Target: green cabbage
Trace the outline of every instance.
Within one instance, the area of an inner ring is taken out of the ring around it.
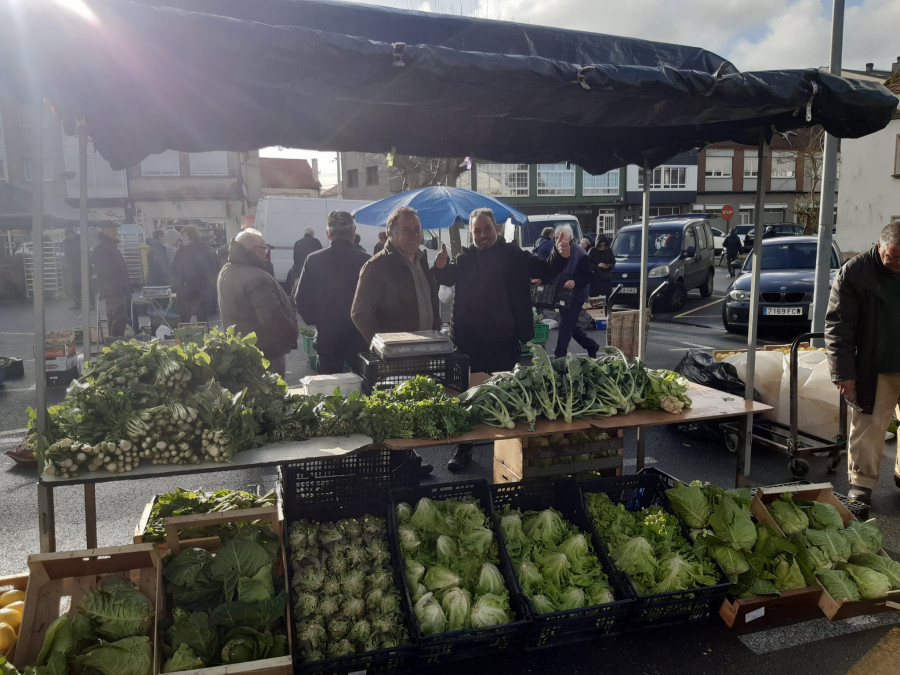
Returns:
[[[820,547],[826,554],[833,563],[846,563],[849,559],[851,555],[851,547],[842,530],[827,529],[821,530],[809,529],[806,533],[807,538],[812,545]]]
[[[816,529],[843,529],[844,525],[843,520],[839,512],[833,505],[822,502],[814,501],[807,510],[807,514],[810,527]]]
[[[767,508],[782,531],[785,535],[789,536],[796,533],[802,533],[810,527],[809,519],[802,509],[795,504],[790,493],[786,493],[779,498],[771,502]]]
[[[900,589],[900,562],[895,561],[886,556],[879,555],[875,553],[865,553],[867,554],[856,555],[851,558],[852,563],[870,568],[887,576],[891,584],[892,589]]]
[[[815,574],[827,591],[833,598],[848,601],[857,601],[861,599],[860,591],[853,579],[845,570],[833,569],[831,570],[823,570]]]
[[[880,572],[870,568],[851,564],[846,564],[843,569],[852,577],[859,589],[862,599],[867,600],[873,600],[885,597],[891,589],[891,583],[888,577]]]
[[[103,643],[97,646],[89,648],[75,659],[76,667],[79,672],[94,673],[98,675],[150,675],[152,671],[152,651],[149,636],[134,636],[111,642]]]
[[[171,673],[194,669],[200,669],[205,667],[203,660],[198,657],[186,644],[181,644],[172,657],[166,660],[163,666],[162,673]]]
[[[482,595],[477,598],[471,609],[470,618],[472,626],[478,628],[505,624],[511,621],[508,611],[508,602],[506,598],[498,595],[488,593]]]
[[[716,583],[716,578],[712,575],[705,572],[700,562],[696,560],[690,560],[678,553],[672,553],[665,556],[660,560],[656,574],[656,584],[653,589],[653,593],[664,593],[678,591],[698,586],[712,585]]]
[[[807,584],[796,559],[790,554],[780,554],[774,561],[774,565],[773,572],[775,577],[774,582],[779,591],[785,591],[805,588]]]
[[[735,581],[742,574],[750,570],[750,566],[745,555],[741,552],[727,545],[713,544],[710,548],[710,553],[721,566],[732,581]]]
[[[752,520],[749,510],[744,509],[728,494],[722,496],[721,500],[713,509],[709,519],[709,524],[716,535],[730,543],[734,548],[745,551],[751,551],[757,539],[757,531]]]
[[[849,522],[846,528],[842,532],[850,547],[851,551],[851,555],[861,555],[867,553],[877,553],[881,550],[882,544],[882,534],[880,529],[874,519],[863,522],[854,520]]]
[[[710,515],[710,509],[707,497],[699,487],[678,483],[676,487],[666,491],[674,512],[689,528],[696,529],[706,528]]]
[[[98,635],[110,641],[146,634],[151,628],[156,611],[149,599],[129,582],[115,575],[107,575],[102,580],[99,588],[87,590],[77,610],[90,619]]]

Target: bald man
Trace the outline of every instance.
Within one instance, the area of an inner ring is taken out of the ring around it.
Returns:
[[[253,229],[245,229],[240,232],[230,246],[227,262],[219,273],[217,284],[221,317],[225,327],[235,325],[235,330],[245,335],[255,331],[257,338],[257,346],[270,362],[269,370],[285,376],[285,355],[296,347],[299,332],[294,304],[278,282],[268,272],[269,266],[266,259],[267,245],[261,233]]]

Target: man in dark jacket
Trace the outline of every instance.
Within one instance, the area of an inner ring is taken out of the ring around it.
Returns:
[[[723,241],[723,247],[728,259],[728,269],[730,277],[736,277],[736,270],[732,265],[736,260],[742,248],[739,236],[737,235],[736,231],[733,227],[730,232]]]
[[[489,373],[513,369],[521,354],[520,342],[526,342],[534,337],[530,290],[531,280],[535,278],[553,279],[563,268],[570,254],[569,243],[560,239],[545,261],[501,240],[497,224],[491,209],[477,209],[471,213],[469,224],[473,244],[460,252],[455,261],[451,262],[445,244],[436,258],[433,272],[438,284],[455,287],[451,323],[454,340],[459,350],[469,356],[471,371]],[[471,460],[472,445],[460,445],[450,460],[447,467],[455,472],[466,467]]]
[[[74,228],[66,228],[66,237],[63,243],[63,248],[67,286],[72,296],[73,302],[71,309],[81,309],[82,276],[81,257],[81,240]]]
[[[331,243],[329,248],[314,252],[306,259],[294,299],[301,316],[307,324],[317,326],[315,349],[318,356],[318,371],[322,374],[342,373],[345,362],[352,366],[356,362],[358,353],[366,348],[365,342],[351,319],[351,309],[360,271],[369,258],[368,254],[354,245],[352,241],[355,231],[355,224],[352,215],[345,211],[334,211],[328,215],[327,236]]]
[[[148,245],[149,249],[147,253],[147,265],[148,269],[147,282],[147,286],[167,286],[170,282],[169,258],[167,249],[164,243],[165,233],[163,230],[159,229],[153,232],[151,239]]]
[[[181,230],[182,244],[176,253],[171,268],[172,276],[177,296],[177,310],[180,323],[191,323],[193,315],[200,324],[207,322],[210,299],[219,269],[217,257],[209,245],[201,240],[199,228],[188,224]]]
[[[441,322],[437,284],[429,271],[425,254],[420,248],[422,241],[421,224],[415,209],[402,205],[389,216],[387,223],[388,240],[383,249],[367,261],[361,269],[351,310],[351,318],[368,346],[376,333],[440,330]],[[423,475],[433,471],[432,465],[424,463],[420,469]]]
[[[221,316],[224,327],[235,326],[235,330],[244,335],[256,333],[258,347],[270,363],[269,370],[284,376],[286,368],[285,355],[296,347],[299,333],[294,305],[279,283],[268,272],[266,257],[268,247],[260,232],[249,228],[242,231],[236,236],[229,249],[228,261],[219,273],[217,283]]]
[[[900,342],[900,222],[895,222],[883,228],[879,240],[872,249],[853,258],[840,269],[832,287],[825,322],[825,343],[832,381],[850,405],[850,432],[848,444],[848,473],[851,486],[848,497],[870,504],[872,491],[877,484],[886,430],[900,401],[900,351],[896,347]],[[894,482],[900,487],[900,458],[894,468]]]
[[[593,274],[589,287],[589,296],[594,297],[602,296],[607,299],[612,289],[612,272],[616,266],[615,257],[610,248],[610,241],[605,235],[599,235],[596,246],[591,247],[588,239],[583,240],[582,245],[588,253],[592,268]]]
[[[586,349],[590,358],[596,357],[599,347],[598,343],[588,336],[578,323],[582,308],[588,297],[588,292],[593,273],[590,257],[583,247],[572,244],[569,258],[565,268],[558,278],[557,283],[562,284],[564,289],[573,291],[572,299],[568,305],[560,309],[560,320],[554,356],[559,357],[565,356],[570,342],[573,338],[580,345]],[[573,231],[570,225],[560,225],[556,231],[558,236],[562,236],[566,242],[573,242]]]
[[[127,268],[124,258],[118,248],[117,232],[119,225],[113,221],[102,221],[99,227],[99,235],[93,251],[93,261],[100,298],[105,300],[109,337],[122,337],[130,316],[131,287]]]
[[[540,237],[535,241],[533,254],[543,260],[547,259],[553,251],[555,246],[554,232],[553,227],[545,227],[542,231]]]

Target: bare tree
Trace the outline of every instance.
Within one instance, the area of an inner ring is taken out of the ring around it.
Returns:
[[[823,127],[817,126],[797,131],[789,140],[790,145],[796,150],[797,172],[803,171],[805,190],[802,197],[798,197],[793,212],[799,218],[799,222],[804,225],[804,234],[810,235],[816,233],[818,229],[821,189],[824,165],[824,145],[825,133]]]

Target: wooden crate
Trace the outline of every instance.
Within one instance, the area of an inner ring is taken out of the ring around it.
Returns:
[[[0,576],[0,593],[12,590],[26,591],[29,577],[26,573],[18,575]],[[7,653],[0,652],[0,656],[6,657],[8,661],[12,661],[15,653],[16,645],[14,643]]]
[[[759,596],[748,598],[740,598],[733,601],[726,598],[719,611],[721,617],[729,627],[742,627],[752,623],[756,625],[805,619],[818,615],[819,611],[818,601],[822,591],[818,585],[783,592],[778,596]]]
[[[766,522],[779,532],[782,532],[766,506],[782,494],[789,492],[796,498],[827,503],[835,507],[840,514],[845,527],[851,521],[856,519],[853,515],[833,494],[833,486],[829,483],[766,488],[761,488],[757,493],[751,506],[751,512],[761,522]],[[840,620],[856,616],[878,613],[896,608],[900,602],[900,589],[889,592],[885,598],[874,600],[846,601],[832,597],[825,587],[817,580],[821,593],[818,600],[818,605],[822,612],[831,620]],[[879,554],[887,556],[883,549]]]
[[[494,483],[516,482],[525,479],[544,477],[556,477],[577,474],[585,471],[610,472],[610,475],[621,475],[623,446],[622,430],[605,430],[612,437],[608,439],[600,439],[580,445],[556,446],[526,446],[528,439],[520,438],[494,441]],[[582,461],[553,464],[549,466],[531,466],[528,460],[539,459],[552,459],[602,451],[615,451],[615,455]]]
[[[619,348],[627,357],[632,358],[638,356],[639,346],[639,332],[640,310],[624,310],[611,312],[607,319],[607,337],[609,345]],[[645,310],[647,318],[646,329],[644,336],[644,347],[646,347],[649,331],[650,309]]]
[[[214,554],[222,543],[218,537],[190,540],[179,540],[178,531],[190,527],[257,520],[267,520],[273,532],[282,539],[282,523],[280,519],[278,506],[266,507],[173,517],[166,519],[166,547],[174,554],[178,554],[185,548],[200,547]],[[215,666],[205,668],[181,671],[190,675],[235,675],[239,674],[270,675],[293,675],[293,656],[289,655],[238,664]],[[287,565],[284,547],[282,543],[279,561],[280,568],[279,573],[283,575],[285,592],[290,596],[288,585]],[[285,628],[288,640],[289,651],[292,651],[292,635],[290,619],[290,600],[285,615]],[[160,673],[163,663],[162,648],[156,654],[154,673]],[[161,608],[158,612],[158,616],[168,612],[167,599],[161,593]]]
[[[20,669],[35,662],[42,646],[47,627],[59,617],[77,607],[86,591],[97,588],[104,577],[115,574],[133,583],[152,603],[158,614],[161,571],[159,554],[151,544],[137,545],[94,549],[81,551],[41,554],[29,556],[28,563],[30,574],[27,588],[23,618],[13,664]],[[156,640],[157,627],[155,620],[151,635],[154,663],[157,657]]]

